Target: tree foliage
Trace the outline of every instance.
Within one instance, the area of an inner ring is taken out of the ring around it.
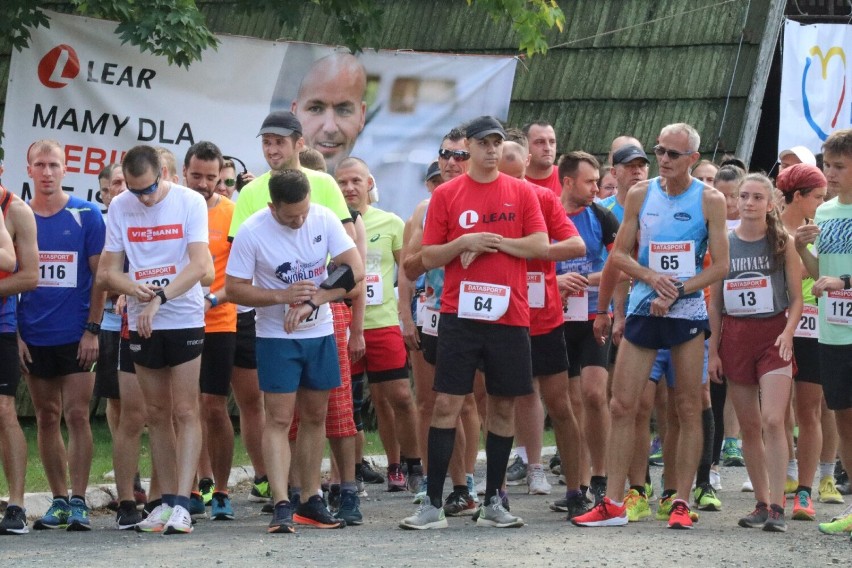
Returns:
[[[219,42],[206,23],[194,0],[70,0],[78,14],[120,22],[115,30],[123,42],[139,47],[140,51],[166,57],[169,64],[185,67],[200,59],[204,50],[217,47]],[[237,9],[273,14],[281,26],[296,27],[309,7],[314,4],[337,22],[340,35],[349,49],[356,52],[367,46],[380,48],[383,17],[382,2],[373,0],[233,0]],[[561,32],[565,18],[555,0],[466,0],[467,4],[484,12],[497,22],[502,22],[509,18],[513,29],[519,38],[519,48],[530,56],[547,51],[546,32],[555,27]],[[20,51],[30,43],[30,28],[49,27],[49,20],[41,9],[45,3],[31,0],[4,0],[0,9],[0,34],[8,38],[12,46]]]

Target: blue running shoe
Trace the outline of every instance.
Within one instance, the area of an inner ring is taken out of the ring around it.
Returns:
[[[234,513],[232,508],[230,499],[227,493],[219,492],[214,492],[211,501],[211,518],[214,520],[234,520]]]
[[[70,498],[70,514],[67,521],[67,531],[87,531],[91,530],[91,526],[89,518],[89,509],[84,500],[79,498]]]
[[[68,520],[71,513],[71,506],[66,500],[59,498],[55,498],[50,507],[43,517],[34,523],[34,530],[55,529],[65,529],[68,525]]]
[[[192,518],[201,517],[206,516],[206,511],[204,502],[203,497],[200,493],[196,492],[192,492],[190,496],[190,503],[189,512]]]

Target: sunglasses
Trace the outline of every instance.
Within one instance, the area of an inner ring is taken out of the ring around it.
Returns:
[[[157,190],[160,179],[160,176],[157,176],[156,180],[152,185],[145,188],[139,189],[133,189],[128,186],[127,190],[133,194],[138,196],[141,195],[148,195],[155,192]]]
[[[470,157],[470,153],[466,151],[460,150],[451,150],[441,148],[438,153],[440,158],[447,160],[454,157],[458,161],[467,161]]]
[[[695,152],[691,151],[680,152],[675,150],[667,149],[659,145],[655,145],[653,149],[655,156],[661,157],[666,154],[670,159],[675,160],[683,156],[687,156],[692,154]]]
[[[234,178],[227,178],[223,180],[223,183],[228,187],[233,187],[236,183],[236,179]]]

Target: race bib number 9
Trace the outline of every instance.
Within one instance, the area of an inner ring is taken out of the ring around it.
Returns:
[[[545,278],[543,272],[527,272],[527,280],[528,302],[530,308],[545,308]]]
[[[656,272],[680,278],[690,278],[696,273],[693,241],[655,242],[651,240],[649,252],[649,267]]]
[[[836,290],[827,293],[826,312],[826,321],[833,324],[846,325],[852,325],[852,290]]]
[[[72,288],[77,286],[77,268],[78,254],[76,251],[72,252],[60,251],[41,251],[39,254],[39,279],[38,286],[43,287],[61,287]]]
[[[383,301],[383,284],[381,275],[369,273],[365,275],[366,291],[366,305],[370,306],[375,305],[382,305]]]
[[[723,284],[723,296],[726,312],[730,315],[748,315],[773,312],[774,306],[771,283],[771,278],[767,276],[749,278],[725,280]]]
[[[486,321],[498,321],[508,310],[511,292],[510,287],[492,284],[462,281],[459,294],[458,317]]]
[[[437,309],[430,308],[425,309],[424,321],[422,327],[423,333],[432,336],[438,336],[438,327],[440,319],[440,313]]]
[[[794,333],[794,337],[818,339],[819,327],[818,307],[815,305],[805,304],[803,307],[802,315]]]
[[[167,286],[175,277],[177,273],[177,267],[173,265],[166,266],[140,269],[133,272],[133,279],[138,283],[146,284],[151,286],[163,288]]]

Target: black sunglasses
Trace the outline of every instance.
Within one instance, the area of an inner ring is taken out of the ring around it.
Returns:
[[[160,179],[160,176],[158,175],[155,181],[152,185],[142,189],[133,189],[128,186],[127,189],[133,194],[138,196],[141,195],[147,195],[153,193],[157,190]]]
[[[693,154],[693,151],[680,152],[675,150],[667,149],[659,145],[655,145],[653,149],[656,156],[661,157],[666,154],[670,159],[675,160],[683,156],[687,156]]]
[[[452,150],[441,148],[443,149],[439,149],[439,157],[443,159],[448,160],[455,157],[456,161],[467,161],[470,157],[470,153],[466,151],[460,150]]]

